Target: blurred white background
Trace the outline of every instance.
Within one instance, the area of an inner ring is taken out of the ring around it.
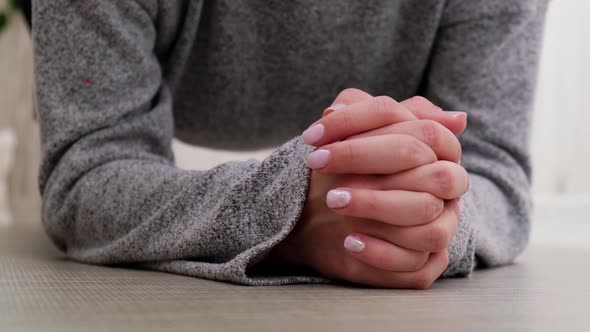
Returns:
[[[590,1],[574,0],[554,0],[550,8],[547,23],[532,141],[532,148],[534,160],[534,188],[536,208],[533,241],[556,246],[590,246],[590,173],[590,105],[590,101],[586,94],[590,89],[590,43],[590,22],[585,18],[590,12]],[[6,215],[9,205],[13,214],[12,223],[32,227],[39,227],[38,200],[35,181],[38,158],[38,132],[33,117],[31,47],[27,30],[21,19],[11,21],[9,28],[0,35],[0,131],[0,194],[0,225],[10,223]],[[228,160],[255,158],[260,159],[267,155],[269,151],[250,153],[229,153],[190,147],[175,141],[175,149],[178,166],[186,168],[208,168]],[[8,131],[9,127],[18,134],[15,159],[10,171],[7,165],[11,136]],[[9,196],[3,196],[2,191],[8,187],[10,191]],[[0,9],[4,6],[5,0],[0,0]]]

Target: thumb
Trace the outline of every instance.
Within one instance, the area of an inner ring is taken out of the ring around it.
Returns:
[[[332,103],[332,105],[325,110],[322,116],[323,117],[328,115],[334,111],[345,106],[351,105],[365,100],[373,98],[373,96],[368,93],[361,90],[360,89],[348,88],[339,93],[339,94],[336,98]]]

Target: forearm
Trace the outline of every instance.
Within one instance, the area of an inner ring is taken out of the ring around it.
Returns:
[[[134,263],[172,272],[249,284],[272,284],[312,280],[308,278],[249,276],[247,270],[254,265],[294,227],[304,203],[309,173],[305,160],[310,149],[298,138],[291,140],[264,161],[230,162],[207,171],[186,171],[175,167],[171,148],[174,126],[170,85],[154,50],[157,40],[156,21],[157,5],[155,1],[56,1],[35,2],[33,31],[38,109],[42,133],[43,155],[40,176],[40,189],[43,200],[43,221],[48,234],[69,257],[86,262],[105,264]]]
[[[104,264],[155,262],[190,260],[194,265],[216,263],[220,271],[215,278],[249,283],[245,268],[252,266],[289,233],[297,221],[305,200],[308,171],[303,158],[297,158],[308,151],[299,139],[294,139],[264,161],[230,162],[205,172],[181,170],[168,163],[147,160],[121,159],[104,163],[96,159],[96,167],[84,174],[77,174],[65,160],[54,171],[53,175],[62,179],[77,178],[74,185],[69,186],[67,181],[49,181],[43,195],[43,215],[47,231],[70,257],[81,261]],[[213,270],[201,266],[186,272],[203,276],[210,275]],[[237,257],[249,256],[247,262]],[[235,270],[243,263],[243,270]]]

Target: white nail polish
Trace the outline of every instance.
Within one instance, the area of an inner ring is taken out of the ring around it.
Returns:
[[[321,140],[324,135],[325,131],[325,126],[321,124],[317,124],[310,127],[306,130],[303,132],[302,137],[305,144],[311,145]]]
[[[320,169],[326,167],[330,159],[331,153],[329,150],[323,149],[319,149],[309,154],[307,162],[309,167],[313,169]]]
[[[345,238],[344,245],[345,249],[352,252],[357,253],[363,251],[365,247],[365,243],[363,242],[357,237],[353,235],[350,235]]]
[[[349,203],[351,199],[351,195],[349,191],[343,190],[333,189],[335,190],[331,190],[327,193],[326,200],[327,206],[330,208],[341,208],[346,207]]]

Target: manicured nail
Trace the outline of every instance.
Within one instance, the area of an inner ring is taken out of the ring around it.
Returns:
[[[342,208],[347,206],[351,199],[351,195],[349,191],[343,190],[333,189],[335,190],[331,190],[327,193],[326,200],[327,206],[330,208]]]
[[[325,128],[323,124],[317,124],[310,127],[304,131],[302,135],[304,143],[310,145],[311,145],[319,141],[323,137],[325,132]]]
[[[324,116],[328,115],[334,111],[341,109],[347,106],[348,105],[337,103],[339,104],[334,104],[330,106],[323,112],[323,116]]]
[[[446,112],[454,118],[457,118],[463,116],[467,116],[467,113],[463,112],[450,111]]]
[[[365,247],[365,243],[363,242],[357,237],[353,235],[350,235],[345,238],[344,245],[345,249],[349,250],[349,251],[357,253],[362,251]]]
[[[328,150],[322,149],[312,152],[308,157],[308,166],[313,169],[319,169],[324,167],[328,164],[330,157],[331,152]]]

